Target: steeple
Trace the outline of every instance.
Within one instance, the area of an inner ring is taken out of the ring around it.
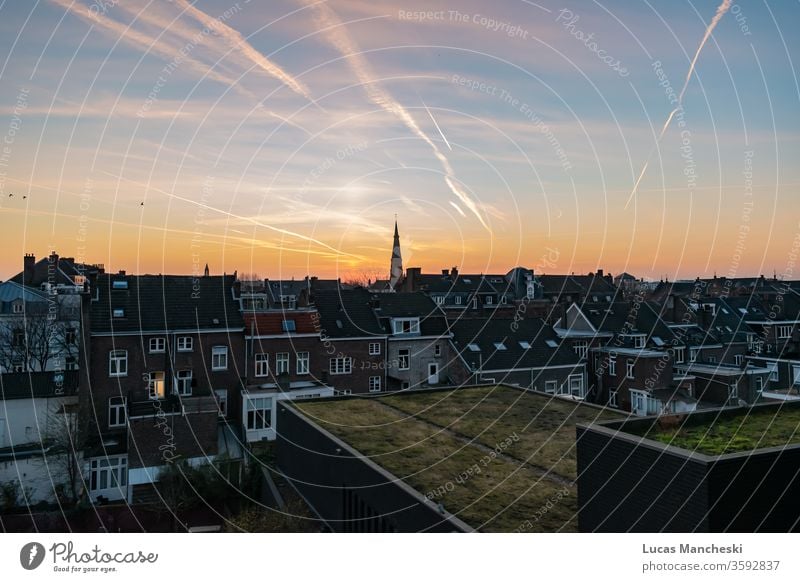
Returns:
[[[393,246],[391,261],[389,287],[393,291],[402,278],[403,270],[399,234],[398,230],[397,219],[395,219],[395,224]]]

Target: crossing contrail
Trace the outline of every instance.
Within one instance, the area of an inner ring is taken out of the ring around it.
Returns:
[[[666,132],[675,114],[682,109],[682,104],[683,98],[694,71],[696,63],[703,48],[717,24],[731,6],[732,0],[725,0],[718,6],[715,14],[708,26],[702,39],[691,62],[683,85],[677,100],[677,105],[670,113],[659,134],[655,145],[651,150],[629,197],[624,208],[627,209],[634,197],[648,167],[651,158]]]

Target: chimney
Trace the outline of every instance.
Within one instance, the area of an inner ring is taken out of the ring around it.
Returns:
[[[35,262],[36,262],[34,254],[27,254],[27,252],[24,256],[23,285],[32,285],[33,281],[34,273]]]
[[[118,274],[120,275],[118,276],[126,276],[126,271],[124,270],[119,270]]]
[[[421,274],[421,267],[411,267],[406,270],[406,276],[402,286],[402,290],[406,292],[412,292],[417,290],[418,282],[419,278]]]
[[[597,269],[596,275],[598,278],[602,278],[604,277],[604,273],[603,269]]]
[[[59,256],[54,250],[50,255],[48,260],[55,270],[56,269],[57,269],[59,265]]]
[[[458,277],[459,272],[456,266],[453,266],[450,273],[451,279],[454,280]]]
[[[447,269],[442,269],[442,276],[449,276],[449,270]]]

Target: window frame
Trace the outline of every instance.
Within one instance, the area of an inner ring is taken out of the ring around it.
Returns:
[[[306,375],[310,374],[310,352],[305,351],[303,352],[296,352],[296,375]]]
[[[555,395],[558,389],[558,384],[559,384],[557,380],[545,380],[544,387],[544,393],[551,394]],[[552,385],[552,389],[548,388]]]
[[[369,392],[380,392],[382,389],[382,381],[381,376],[370,376],[368,382],[368,386]]]
[[[177,352],[193,352],[193,336],[178,336],[177,341]],[[183,342],[183,346],[181,345]]]
[[[193,369],[182,369],[176,371],[175,382],[175,393],[180,396],[192,396]],[[187,386],[187,379],[188,381],[188,390],[183,390],[180,388]],[[186,374],[188,371],[188,377]]]
[[[268,377],[270,372],[269,357],[269,353],[264,352],[254,353],[254,377]]]
[[[626,379],[634,379],[635,377],[635,361],[630,360],[626,360]]]
[[[158,336],[149,338],[148,347],[148,353],[165,353],[166,349],[166,341],[165,337],[161,336]]]
[[[228,346],[224,345],[218,345],[216,346],[212,346],[211,359],[211,371],[224,371],[228,369]],[[221,363],[217,364],[216,362],[219,357]]]
[[[398,350],[398,370],[410,370],[411,359],[410,348],[403,348]]]
[[[245,415],[244,422],[246,431],[260,431],[272,428],[272,417],[273,399],[269,397],[247,397],[245,405]],[[264,406],[266,402],[268,406]]]
[[[275,354],[275,375],[278,376],[282,374],[290,374],[290,356],[289,352],[279,352]]]
[[[120,428],[127,426],[127,415],[126,398],[123,396],[111,396],[108,400],[108,414],[107,423],[109,429]],[[112,423],[112,419],[113,418],[117,421]]]
[[[382,354],[381,353],[381,346],[380,342],[370,342],[368,348],[368,353],[370,356],[374,356]]]
[[[342,356],[329,359],[329,373],[332,375],[345,375],[352,374],[352,357],[348,356]]]
[[[128,374],[128,350],[113,349],[109,351],[109,377],[126,377]],[[117,361],[117,370],[115,373],[112,368],[112,362]],[[124,362],[124,371],[120,371],[119,362]],[[114,354],[122,354],[122,356],[116,355]]]

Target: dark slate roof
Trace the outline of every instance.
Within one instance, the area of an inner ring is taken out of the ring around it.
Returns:
[[[355,289],[345,289],[337,291],[328,290],[320,291],[315,294],[315,304],[319,313],[320,330],[323,337],[338,338],[358,338],[372,336],[382,336],[386,335],[371,307],[371,299],[373,294],[362,288]]]
[[[543,367],[547,366],[579,364],[580,359],[573,349],[570,342],[562,342],[550,326],[540,319],[524,318],[515,325],[513,319],[485,318],[461,319],[450,324],[453,335],[453,345],[469,366],[479,370],[481,363],[484,371]],[[470,344],[476,345],[481,351],[470,350]],[[502,343],[505,349],[498,349],[494,343]],[[522,347],[521,342],[529,342],[530,348]],[[555,346],[548,345],[548,341]]]
[[[91,329],[93,333],[186,330],[243,329],[244,325],[238,302],[233,298],[232,287],[236,278],[232,275],[201,277],[166,275],[132,275],[100,274],[92,294],[93,300],[90,307]],[[113,281],[126,281],[129,289],[112,289]],[[124,317],[112,317],[113,309],[124,308]]]
[[[391,323],[391,318],[414,317],[420,317],[420,333],[424,336],[442,336],[448,333],[447,323],[444,314],[429,296],[421,292],[414,292],[410,293],[388,293],[372,294],[372,304],[386,334],[392,334]]]
[[[39,398],[73,395],[77,392],[79,373],[76,369],[67,371],[29,372],[0,374],[0,400]],[[56,394],[59,378],[61,382],[62,394]]]
[[[44,293],[30,287],[24,286],[13,281],[6,281],[0,285],[0,314],[13,314],[12,306],[14,302],[21,301],[26,304],[24,309],[25,313],[40,313],[47,309],[48,296]]]
[[[653,302],[641,302],[637,315],[635,332],[647,334],[648,338],[657,337],[661,338],[666,343],[671,342],[674,337],[673,331],[669,327],[662,317],[662,306]]]
[[[594,327],[599,331],[615,333],[620,333],[625,327],[631,305],[627,302],[601,303],[593,303],[587,302],[582,305],[582,310]],[[633,321],[631,325],[636,324]]]
[[[435,293],[500,293],[504,292],[508,284],[503,275],[484,275],[460,274],[460,273],[453,278],[449,275],[418,275],[418,282],[419,288],[425,291]],[[501,279],[499,283],[491,283],[491,279]]]
[[[286,311],[284,312],[244,312],[245,334],[262,335],[282,335],[319,333],[316,321],[317,313],[313,311]],[[285,331],[284,321],[294,321],[294,331]]]
[[[56,285],[73,285],[76,276],[84,276],[88,273],[102,270],[102,265],[78,263],[73,257],[60,257],[56,255],[51,255],[35,262],[31,273],[32,279],[28,284],[38,286],[45,282],[49,282]],[[10,279],[18,283],[24,283],[25,274],[24,270]]]
[[[598,276],[594,274],[587,275],[536,275],[536,280],[541,287],[544,294],[554,295],[608,294],[612,299],[617,290],[612,281],[610,281],[604,276]]]
[[[729,297],[725,298],[725,303],[741,317],[747,322],[754,321],[763,321],[768,319],[769,310],[762,304],[760,300],[752,296],[737,296],[735,297]]]

